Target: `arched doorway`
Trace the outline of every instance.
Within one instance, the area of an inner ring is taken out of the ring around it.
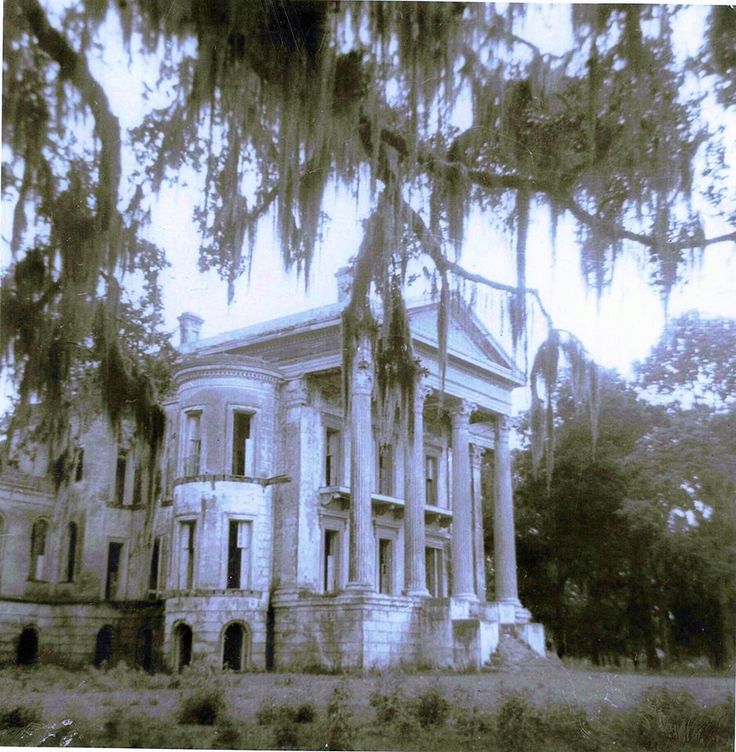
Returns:
[[[35,627],[25,627],[22,631],[19,637],[17,646],[16,661],[17,665],[22,665],[27,666],[36,664],[38,661],[38,633]]]
[[[113,630],[111,626],[105,625],[99,631],[97,635],[96,642],[94,665],[98,667],[112,662],[113,654]]]
[[[222,668],[234,671],[242,671],[246,665],[246,644],[247,632],[244,626],[239,623],[235,622],[228,625],[223,634],[223,657]]]
[[[186,666],[191,665],[193,637],[191,627],[184,623],[180,623],[175,627],[174,634],[174,644],[175,666],[176,670],[180,671]]]
[[[153,634],[151,629],[147,627],[142,629],[139,634],[137,656],[137,665],[145,671],[150,673],[153,669]]]

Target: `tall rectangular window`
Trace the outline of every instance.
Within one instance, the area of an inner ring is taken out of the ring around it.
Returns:
[[[77,462],[75,470],[75,482],[79,482],[83,480],[84,464],[84,448],[79,448],[77,456]]]
[[[378,490],[379,494],[392,497],[393,489],[394,454],[392,445],[383,445],[379,447],[378,458]]]
[[[132,505],[139,505],[142,503],[143,483],[142,469],[140,464],[136,463],[134,474],[133,490],[132,495]]]
[[[425,550],[426,583],[427,589],[432,597],[444,597],[443,549],[432,546],[427,546]]]
[[[251,553],[252,523],[248,521],[231,520],[229,524],[227,589],[247,589],[251,587]]]
[[[127,453],[124,451],[120,451],[117,458],[115,477],[115,501],[122,505],[125,501],[125,492],[127,469]]]
[[[201,411],[191,411],[186,413],[185,436],[184,467],[184,476],[191,476],[199,475],[201,470],[201,452],[202,448],[201,433]]]
[[[158,593],[159,589],[160,573],[161,543],[160,537],[156,537],[153,546],[149,572],[149,580],[148,587],[149,595],[154,596]]]
[[[425,471],[426,505],[436,506],[438,497],[437,492],[437,457],[433,455],[427,455],[425,458]]]
[[[250,435],[251,431],[251,414],[243,412],[234,412],[233,417],[232,471],[232,475],[245,476],[249,475],[249,471],[253,466],[251,454],[252,448]]]
[[[193,588],[194,582],[195,548],[195,542],[196,522],[192,520],[179,522],[179,559],[178,584],[180,590],[189,590]]]
[[[324,550],[323,573],[323,591],[326,593],[336,592],[339,588],[339,531],[327,529],[324,532]]]
[[[107,577],[106,575],[105,596],[105,600],[112,600],[118,597],[118,590],[121,570],[123,543],[119,542],[110,542],[108,548]]]
[[[340,442],[341,436],[340,431],[327,427],[325,435],[325,454],[324,471],[325,469],[324,482],[325,486],[337,486],[340,482]]]
[[[384,594],[391,594],[393,590],[393,542],[391,539],[379,538],[378,545],[378,592]]]

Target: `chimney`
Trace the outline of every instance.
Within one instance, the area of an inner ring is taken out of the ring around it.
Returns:
[[[180,340],[180,346],[190,345],[199,339],[201,328],[204,321],[202,318],[191,312],[185,312],[178,316]]]
[[[346,302],[349,298],[352,285],[352,278],[353,268],[350,266],[344,266],[337,270],[334,276],[337,282],[337,297],[338,303]]]

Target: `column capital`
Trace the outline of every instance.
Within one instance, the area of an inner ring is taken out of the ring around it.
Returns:
[[[422,410],[425,401],[433,391],[431,387],[425,383],[423,378],[420,376],[417,380],[414,393],[414,406],[415,410]]]
[[[453,427],[457,425],[467,424],[472,413],[476,411],[478,407],[477,404],[467,400],[462,400],[450,409],[450,413]]]
[[[309,391],[307,383],[304,378],[295,378],[286,382],[283,392],[284,401],[287,408],[302,406],[307,404],[309,400]]]
[[[508,441],[511,427],[511,422],[509,417],[505,415],[497,415],[495,423],[495,432],[497,440]]]
[[[471,460],[473,467],[480,467],[482,463],[482,457],[486,450],[485,447],[481,446],[477,444],[471,443]]]

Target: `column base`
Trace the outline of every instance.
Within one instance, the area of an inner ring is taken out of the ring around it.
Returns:
[[[426,598],[430,597],[429,591],[425,588],[419,589],[408,590],[405,592],[406,596],[411,597],[426,597]]]
[[[348,582],[345,587],[344,590],[348,592],[367,593],[374,592],[374,589],[372,585],[366,583],[354,582]]]

